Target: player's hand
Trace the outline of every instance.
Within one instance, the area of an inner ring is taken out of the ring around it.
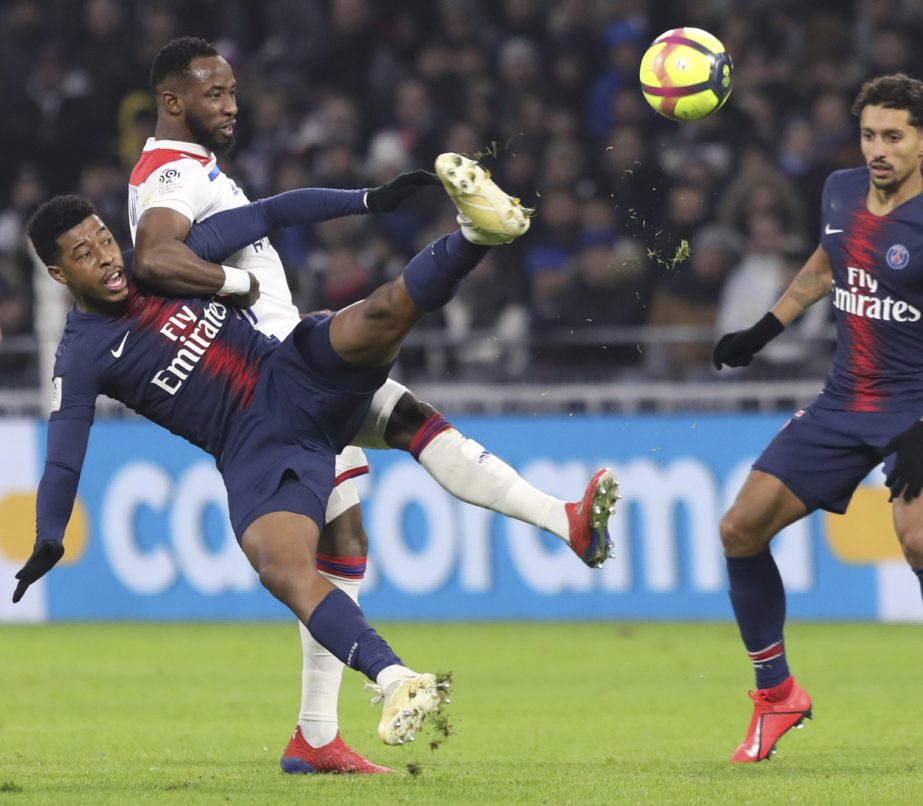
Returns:
[[[22,568],[14,575],[19,581],[12,597],[13,604],[19,602],[30,585],[46,574],[60,560],[64,553],[63,543],[59,540],[46,540],[36,545],[30,557]]]
[[[910,502],[918,496],[923,488],[923,422],[917,421],[905,431],[891,439],[881,451],[882,458],[896,452],[895,465],[884,481],[891,492],[889,502],[902,497],[905,502]]]
[[[421,187],[437,185],[441,186],[441,182],[435,174],[421,169],[402,173],[390,180],[379,186],[368,190],[365,196],[365,205],[370,212],[390,212],[394,210]]]
[[[760,351],[767,343],[784,331],[784,326],[770,311],[758,322],[750,328],[726,334],[719,339],[713,350],[712,362],[716,369],[720,370],[722,366],[735,367],[747,366],[751,363],[756,353]]]
[[[243,309],[249,308],[253,306],[259,298],[260,294],[260,288],[258,279],[252,272],[248,272],[250,279],[250,291],[246,294],[235,294],[222,297],[229,304],[235,307]]]

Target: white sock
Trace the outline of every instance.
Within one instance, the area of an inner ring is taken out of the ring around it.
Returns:
[[[313,638],[304,625],[299,623],[303,657],[301,709],[298,722],[304,739],[311,746],[317,748],[327,744],[335,738],[338,730],[338,699],[344,665]],[[343,578],[320,571],[323,576],[357,603],[362,580]]]
[[[569,543],[569,530],[565,502],[544,493],[522,479],[515,470],[499,458],[488,452],[477,441],[465,437],[452,427],[435,436],[419,455],[419,463],[452,495],[464,501],[547,530]]]
[[[376,681],[383,691],[396,682],[405,678],[416,676],[417,673],[407,667],[398,664],[394,664],[384,668],[376,677]]]

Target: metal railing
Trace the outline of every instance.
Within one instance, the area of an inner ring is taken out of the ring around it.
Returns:
[[[460,336],[443,329],[427,328],[413,332],[405,344],[405,355],[412,360],[397,365],[394,375],[419,397],[444,411],[455,413],[564,413],[715,411],[785,411],[810,401],[819,391],[832,348],[832,331],[821,340],[788,338],[787,353],[802,359],[770,363],[759,360],[746,370],[716,372],[706,365],[671,367],[662,356],[673,345],[712,345],[715,335],[711,328],[673,326],[634,328],[625,327],[591,328],[558,334],[542,334],[500,339],[489,329],[472,330]],[[0,384],[0,416],[46,416],[48,408],[48,392],[38,380],[39,342],[35,336],[13,336],[0,341],[0,368],[10,357],[26,357],[32,366],[28,384]],[[595,348],[603,358],[607,347],[637,349],[643,359],[633,366],[607,366],[604,361],[581,374],[566,367],[544,366],[540,378],[535,369],[545,350],[576,351]],[[99,398],[99,416],[125,416],[124,407],[108,398]]]

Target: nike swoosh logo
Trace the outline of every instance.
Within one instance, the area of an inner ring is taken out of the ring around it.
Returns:
[[[120,358],[123,352],[127,338],[130,332],[131,331],[127,331],[124,335],[118,347],[118,348],[110,350],[111,354],[116,358]]]
[[[825,234],[829,235],[834,234],[840,233],[844,231],[843,229],[837,229],[831,228],[829,224],[825,228]]]

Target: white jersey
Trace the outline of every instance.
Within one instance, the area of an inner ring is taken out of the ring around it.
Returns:
[[[164,207],[178,212],[194,224],[218,212],[246,205],[249,200],[241,189],[218,167],[214,153],[195,143],[149,138],[129,179],[129,221],[132,240],[136,238],[137,225],[142,213],[151,208]],[[282,340],[293,330],[300,320],[299,312],[293,303],[281,259],[267,238],[263,238],[230,256],[223,264],[252,272],[260,282],[260,297],[252,308],[256,327],[264,333]]]

